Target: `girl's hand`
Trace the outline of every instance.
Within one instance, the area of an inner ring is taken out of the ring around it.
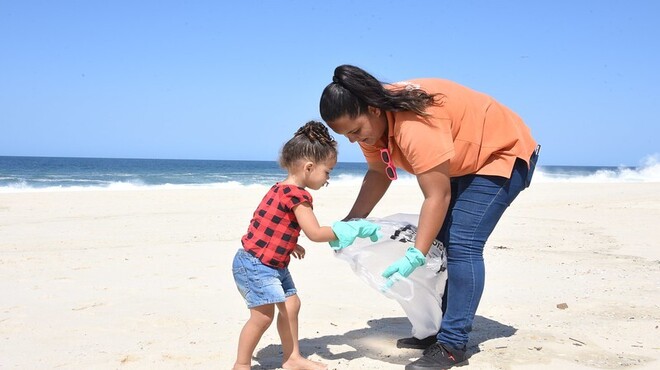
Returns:
[[[306,253],[305,248],[298,244],[297,244],[293,252],[292,251],[292,256],[298,259],[303,259]]]
[[[332,249],[339,250],[352,245],[357,237],[365,238],[369,237],[373,243],[378,240],[381,236],[380,230],[381,226],[363,219],[358,219],[354,220],[333,222],[332,229],[338,239],[329,242]]]

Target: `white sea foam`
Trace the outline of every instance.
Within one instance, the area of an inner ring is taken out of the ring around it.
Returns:
[[[3,174],[5,185],[0,186],[0,193],[35,192],[92,191],[117,191],[140,190],[177,189],[227,189],[266,188],[275,182],[285,179],[273,173],[261,174],[257,171],[252,172],[248,169],[241,174],[228,176],[222,173],[206,173],[198,177],[193,173],[171,177],[180,183],[167,183],[165,179],[155,177],[163,183],[154,184],[154,179],[149,183],[139,177],[139,173],[125,175],[117,173],[104,179],[79,177],[67,174],[33,177],[28,181],[18,176],[7,176]],[[647,156],[638,167],[631,167],[539,166],[534,174],[533,183],[554,182],[596,183],[639,182],[660,182],[660,154]],[[360,170],[332,173],[328,186],[359,188],[363,180],[363,174]],[[403,171],[399,171],[397,183],[416,184],[415,177]],[[190,177],[192,183],[181,183],[181,178]]]
[[[550,166],[546,168],[540,167],[535,171],[533,182],[563,182],[586,183],[606,183],[629,182],[660,182],[660,155],[656,154],[647,157],[642,161],[642,165],[634,168],[624,166],[611,168],[595,168],[591,170],[587,168],[577,167],[568,167],[563,171],[553,171]]]

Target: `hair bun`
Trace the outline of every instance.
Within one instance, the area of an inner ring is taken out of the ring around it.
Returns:
[[[305,124],[305,125],[298,129],[294,136],[303,135],[307,137],[311,142],[319,142],[325,145],[331,145],[335,142],[334,138],[330,135],[328,130],[326,126],[320,122],[311,120]]]

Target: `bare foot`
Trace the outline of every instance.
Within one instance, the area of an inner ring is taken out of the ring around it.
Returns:
[[[232,369],[233,370],[250,370],[251,368],[251,366],[249,365],[239,364],[235,363]]]
[[[303,357],[299,357],[295,358],[289,358],[282,366],[283,369],[292,370],[323,370],[327,369],[327,365],[323,364],[319,362],[313,361]]]

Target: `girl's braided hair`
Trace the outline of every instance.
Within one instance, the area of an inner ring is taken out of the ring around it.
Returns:
[[[279,160],[280,166],[286,169],[295,163],[300,160],[307,160],[316,163],[320,163],[329,159],[337,159],[337,143],[330,134],[326,126],[320,122],[311,120],[297,130],[293,137],[283,146]]]

